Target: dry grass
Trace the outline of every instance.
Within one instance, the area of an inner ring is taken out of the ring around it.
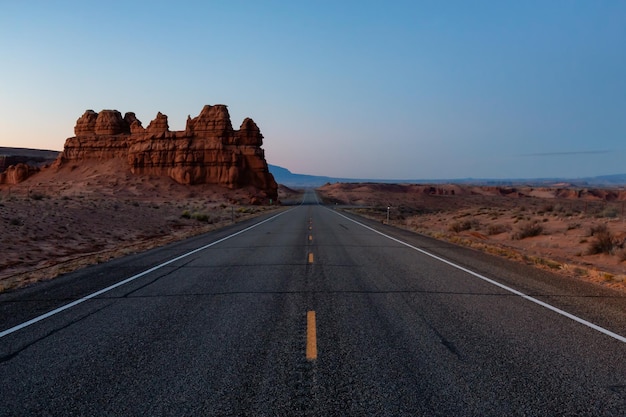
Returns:
[[[520,240],[541,235],[544,230],[542,225],[535,222],[529,222],[521,225],[516,232],[512,236],[512,240]]]

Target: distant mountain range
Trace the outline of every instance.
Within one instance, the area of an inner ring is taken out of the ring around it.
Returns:
[[[611,175],[573,179],[571,178],[548,178],[526,179],[476,179],[472,178],[456,179],[435,180],[431,179],[411,179],[407,180],[391,179],[368,179],[344,178],[310,175],[293,173],[286,168],[274,165],[269,165],[269,170],[274,176],[277,183],[294,188],[299,188],[318,187],[328,183],[340,182],[355,183],[367,182],[382,183],[407,183],[440,184],[445,183],[481,185],[486,186],[520,186],[518,185],[553,187],[553,186],[568,187],[621,187],[626,186],[626,174]]]

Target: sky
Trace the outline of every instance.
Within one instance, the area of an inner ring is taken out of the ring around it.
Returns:
[[[170,130],[184,130],[187,116],[196,117],[205,104],[227,104],[235,129],[250,116],[263,132],[266,161],[297,173],[352,178],[393,179],[526,178],[573,178],[626,173],[626,2],[621,0],[479,1],[371,1],[367,0],[271,1],[78,1],[0,0],[0,146],[61,150],[79,117],[88,109],[134,111],[145,127],[159,111],[169,116]]]

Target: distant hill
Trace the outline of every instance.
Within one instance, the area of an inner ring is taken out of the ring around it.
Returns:
[[[596,185],[600,184],[609,185],[620,185],[618,186],[626,185],[626,174],[618,174],[614,175],[601,176],[590,178],[584,179],[591,185]]]
[[[269,164],[269,170],[273,175],[277,183],[290,187],[318,187],[329,182],[346,182],[338,179],[329,177],[300,174],[295,174],[285,168]]]
[[[53,162],[58,156],[60,151],[43,150],[20,148],[0,147],[0,172],[5,171],[9,166],[18,164],[19,163],[24,163],[33,166],[42,166]]]
[[[370,179],[344,178],[310,175],[293,173],[286,168],[274,165],[269,165],[269,169],[277,183],[294,188],[318,187],[328,183],[342,182],[347,183],[362,183],[366,182],[379,183],[439,184],[466,184],[488,186],[517,186],[521,185],[551,187],[619,187],[626,186],[626,174],[621,174],[571,179],[573,178],[547,178],[525,179],[478,179],[472,178],[439,180],[425,179],[400,180],[396,179]]]

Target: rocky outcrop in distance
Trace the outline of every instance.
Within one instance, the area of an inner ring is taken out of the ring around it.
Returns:
[[[41,150],[18,148],[0,147],[0,184],[7,184],[11,185],[20,183],[32,175],[40,171],[40,168],[52,164],[59,155],[58,151]]]
[[[238,130],[233,129],[227,105],[205,105],[197,118],[188,117],[185,131],[170,131],[167,116],[161,113],[144,128],[140,120],[131,111],[122,116],[118,110],[103,110],[98,113],[89,109],[78,119],[74,130],[75,136],[67,139],[63,151],[55,163],[57,167],[87,159],[103,160],[118,158],[125,160],[133,174],[165,175],[182,184],[214,184],[234,188],[251,186],[264,191],[270,199],[277,199],[277,185],[267,165],[262,147],[263,136],[255,122],[249,118],[245,119]]]
[[[24,163],[18,163],[15,165],[10,165],[4,172],[0,173],[0,184],[17,184],[27,179],[27,178],[40,171],[40,168],[32,166],[28,164]]]

